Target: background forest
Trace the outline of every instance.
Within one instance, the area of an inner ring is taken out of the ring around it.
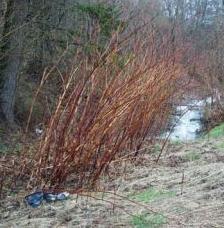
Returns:
[[[223,2],[219,0],[195,0],[191,1],[183,0],[136,1],[45,1],[2,1],[0,5],[0,19],[1,69],[1,116],[2,122],[11,125],[25,126],[28,118],[34,95],[42,79],[44,84],[36,100],[31,120],[32,126],[41,123],[49,118],[57,98],[72,67],[79,62],[81,58],[87,58],[91,63],[95,60],[94,56],[102,53],[116,31],[122,35],[134,32],[134,36],[139,36],[141,26],[146,28],[150,25],[156,33],[156,42],[168,29],[172,35],[175,48],[179,48],[175,42],[179,42],[182,48],[187,47],[183,61],[188,69],[188,73],[205,86],[208,91],[213,94],[216,88],[222,95],[223,76]],[[49,78],[43,79],[43,74],[49,71],[52,66],[56,66]],[[119,55],[119,65],[126,61]],[[78,51],[80,56],[73,57]]]

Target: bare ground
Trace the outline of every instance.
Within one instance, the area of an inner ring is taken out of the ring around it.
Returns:
[[[37,209],[33,209],[26,206],[23,202],[23,196],[11,196],[3,202],[0,211],[0,227],[108,227],[168,227],[172,228],[179,227],[200,227],[204,228],[217,227],[224,228],[224,137],[217,140],[212,139],[210,140],[206,139],[191,143],[178,143],[168,145],[157,165],[154,161],[159,154],[159,148],[155,147],[154,152],[144,151],[136,161],[126,161],[116,162],[112,165],[111,170],[112,175],[109,181],[105,179],[101,181],[101,187],[110,193],[85,193],[89,196],[71,195],[70,199],[65,201],[51,204],[44,204]],[[165,219],[157,223],[149,222],[145,222],[144,217],[149,215],[155,216],[160,215]]]

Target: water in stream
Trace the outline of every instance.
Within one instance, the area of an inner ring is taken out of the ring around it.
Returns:
[[[203,112],[206,105],[210,103],[210,99],[209,98],[206,100],[194,100],[190,102],[185,105],[178,106],[176,109],[176,114],[173,120],[173,129],[171,133],[166,133],[166,135],[170,134],[170,139],[173,140],[187,141],[194,140],[199,136],[200,128],[201,130],[202,125],[201,121],[203,117]]]

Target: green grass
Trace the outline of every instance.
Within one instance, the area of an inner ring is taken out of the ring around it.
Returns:
[[[224,123],[220,124],[219,126],[217,126],[208,132],[205,136],[213,138],[218,138],[222,136],[224,136]]]
[[[173,145],[181,145],[182,143],[182,141],[177,139],[176,140],[172,140],[171,143]]]
[[[199,160],[201,156],[200,155],[200,154],[194,151],[190,152],[184,156],[184,160],[185,159],[188,161],[194,161]]]
[[[21,149],[22,149],[22,145],[18,143],[14,145],[8,145],[1,142],[0,143],[0,154],[10,154],[14,153],[15,154],[20,153]]]
[[[166,224],[166,219],[163,215],[159,214],[143,214],[141,215],[134,215],[132,218],[131,224],[135,227],[138,228],[158,228],[162,226],[164,224]]]
[[[7,153],[9,150],[9,148],[7,147],[8,146],[2,143],[0,143],[0,153]]]
[[[146,203],[151,202],[155,200],[172,197],[175,196],[175,192],[168,191],[162,190],[156,190],[155,188],[151,187],[150,188],[143,192],[136,194],[133,196],[131,198],[138,201]]]
[[[153,153],[157,154],[161,152],[162,146],[160,144],[156,143],[153,147],[152,152]]]
[[[143,214],[137,215],[139,214],[132,216],[132,220],[131,222],[134,227],[141,228],[157,228],[162,227],[163,224],[166,224],[166,217],[160,214]],[[177,194],[174,192],[173,192],[165,190],[158,190],[153,187],[151,187],[146,190],[142,192],[135,194],[131,196],[131,199],[141,202],[146,203],[152,202],[157,200],[161,200],[167,198],[173,197]]]
[[[222,143],[218,143],[216,147],[218,149],[222,149],[223,151],[224,147],[224,142],[220,142]]]
[[[189,211],[189,209],[188,209],[183,206],[177,206],[179,207],[174,207],[173,210],[174,213],[180,214],[185,213]]]

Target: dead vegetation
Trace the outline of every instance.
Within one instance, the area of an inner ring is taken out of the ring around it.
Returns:
[[[101,173],[105,170],[113,159],[126,151],[139,149],[146,136],[152,140],[161,132],[167,121],[170,111],[170,100],[175,94],[175,83],[183,74],[183,68],[179,61],[182,50],[170,51],[171,47],[170,39],[166,39],[169,35],[165,34],[162,43],[157,43],[152,35],[153,31],[143,29],[147,38],[143,40],[137,37],[128,41],[132,47],[129,52],[122,53],[122,48],[125,40],[121,41],[119,35],[115,33],[105,52],[92,64],[87,60],[74,68],[68,79],[62,95],[60,97],[55,112],[52,116],[45,134],[35,157],[35,167],[32,171],[32,180],[36,180],[30,185],[46,187],[61,187],[71,175],[75,173],[74,184],[74,189],[94,186]],[[119,66],[119,61],[123,61],[123,65]]]
[[[178,89],[185,73],[185,67],[182,60],[185,47],[174,33],[174,27],[158,28],[153,17],[149,16],[143,20],[138,19],[138,26],[133,25],[124,29],[122,24],[113,34],[110,40],[101,50],[97,49],[92,50],[90,54],[86,54],[84,50],[78,49],[72,60],[70,60],[71,66],[67,66],[66,74],[60,70],[60,64],[64,65],[64,57],[69,50],[69,46],[52,68],[46,68],[31,105],[26,132],[28,132],[35,102],[42,88],[49,78],[54,76],[55,72],[61,76],[62,84],[62,89],[54,110],[45,128],[42,137],[33,145],[25,146],[19,156],[11,156],[10,168],[5,170],[4,159],[0,168],[4,174],[1,178],[1,192],[7,193],[8,189],[25,188],[30,190],[45,189],[56,191],[70,187],[75,191],[82,189],[91,189],[95,187],[102,173],[107,173],[109,164],[115,159],[128,154],[136,157],[145,139],[152,143],[159,136],[166,126],[172,111],[172,101],[177,98],[183,91]]]
[[[91,191],[74,194],[67,201],[50,204],[45,203],[35,210],[22,204],[23,196],[17,195],[17,198],[12,196],[5,199],[0,210],[0,227],[16,226],[29,227],[63,226],[86,227],[90,226],[115,227],[190,227],[223,227],[224,222],[223,217],[223,182],[224,178],[223,173],[223,160],[218,159],[217,155],[221,157],[224,151],[223,146],[223,136],[218,139],[203,140],[189,144],[184,143],[177,145],[172,144],[167,146],[159,163],[156,164],[155,161],[158,155],[158,151],[146,150],[141,152],[136,160],[121,160],[111,164],[110,167],[111,175],[109,179],[101,176],[101,186],[104,186],[104,191]],[[191,157],[192,153],[197,154],[198,159],[185,159]],[[173,162],[173,156],[176,156],[175,165]]]

